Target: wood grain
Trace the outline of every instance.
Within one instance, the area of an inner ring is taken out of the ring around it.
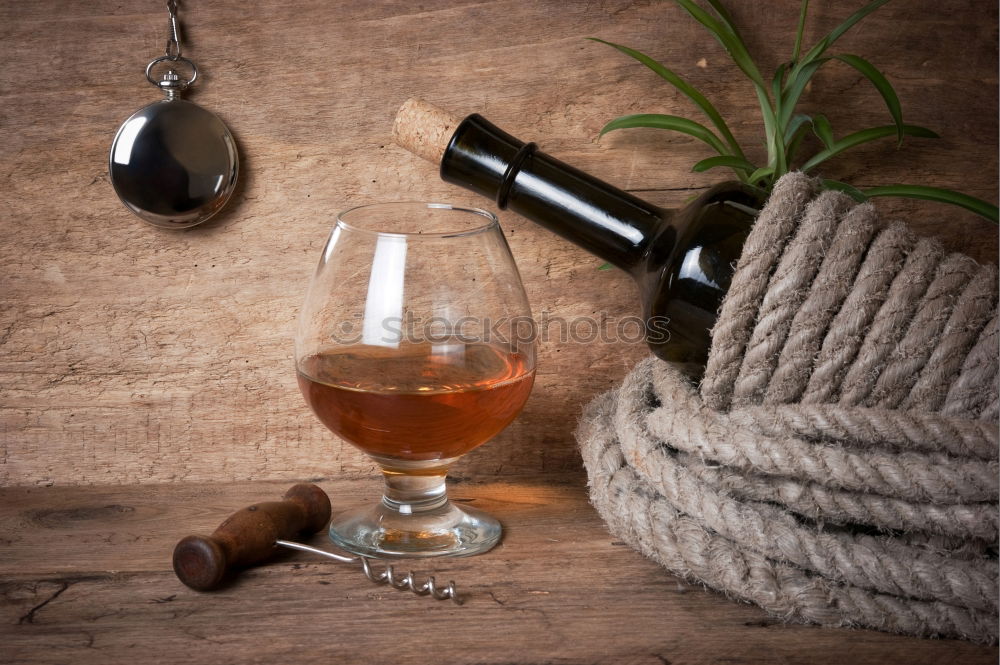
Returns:
[[[786,625],[767,617],[763,612],[675,578],[610,537],[574,477],[551,475],[483,484],[465,483],[452,488],[452,496],[495,513],[506,527],[504,542],[488,554],[466,559],[402,562],[420,575],[435,574],[439,580],[454,579],[466,602],[461,607],[373,585],[351,566],[293,552],[244,573],[225,589],[202,595],[183,586],[169,570],[173,543],[188,533],[208,533],[232,512],[253,502],[280,498],[288,483],[259,483],[196,485],[178,483],[145,487],[15,488],[0,490],[0,531],[4,555],[0,560],[0,660],[13,663],[300,663],[323,662],[406,665],[428,663],[676,665],[703,663],[748,663],[892,665],[996,663],[998,649],[949,640],[918,640],[869,631]],[[323,482],[336,511],[374,497],[378,488],[372,481]],[[320,534],[311,543],[328,547]]]
[[[391,199],[439,199],[489,205],[440,182],[431,166],[390,144],[391,117],[404,99],[416,95],[458,111],[477,111],[554,155],[663,205],[676,206],[723,175],[689,173],[691,163],[708,155],[702,145],[683,136],[636,129],[597,141],[598,128],[614,116],[641,111],[693,114],[688,102],[639,65],[584,36],[631,44],[672,65],[713,99],[748,146],[760,132],[752,92],[707,33],[669,3],[618,0],[461,2],[454,0],[351,2],[300,0],[290,3],[190,2],[183,9],[186,49],[205,74],[190,97],[225,119],[239,140],[243,180],[228,210],[211,224],[182,232],[163,232],[140,223],[121,207],[107,180],[107,150],[121,120],[159,95],[144,81],[142,70],[164,45],[166,18],[159,2],[0,2],[0,33],[6,57],[0,73],[0,206],[4,230],[0,251],[0,484],[117,484],[369,475],[372,464],[315,422],[297,392],[291,366],[293,324],[306,284],[335,213],[351,205]],[[997,6],[975,0],[911,0],[889,4],[842,38],[841,49],[870,58],[897,85],[907,121],[939,130],[944,139],[868,147],[830,162],[826,175],[864,185],[910,182],[953,187],[990,200],[997,197]],[[571,430],[584,402],[618,381],[645,351],[640,345],[555,341],[543,344],[536,391],[517,423],[463,462],[459,474],[483,476],[580,470]],[[501,218],[538,316],[619,318],[637,312],[636,290],[622,273],[595,270],[602,263],[511,213]],[[889,121],[879,96],[855,70],[830,65],[804,98],[805,110],[825,109],[838,133]],[[937,205],[879,202],[886,215],[907,217],[917,230],[984,261],[997,255],[997,229],[965,213]],[[788,57],[798,2],[727,2],[765,69]],[[851,11],[843,2],[814,2],[807,30],[810,44]]]

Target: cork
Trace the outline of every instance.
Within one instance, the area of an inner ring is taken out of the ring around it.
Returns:
[[[461,119],[438,107],[418,98],[410,98],[400,108],[394,120],[392,132],[393,139],[397,144],[418,156],[439,165],[453,134]]]

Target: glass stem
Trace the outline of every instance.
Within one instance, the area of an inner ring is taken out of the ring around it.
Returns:
[[[423,512],[444,506],[448,502],[446,486],[446,469],[442,469],[439,474],[423,475],[410,475],[383,471],[385,486],[382,502],[386,507],[403,515]]]

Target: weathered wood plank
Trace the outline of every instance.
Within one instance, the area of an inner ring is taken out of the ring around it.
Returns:
[[[891,663],[996,663],[997,650],[955,641],[917,640],[868,631],[785,625],[767,618],[761,611],[680,581],[633,551],[614,542],[591,509],[578,482],[551,476],[481,484],[461,483],[452,494],[499,515],[507,530],[502,545],[486,555],[465,559],[409,562],[420,575],[435,571],[439,579],[454,579],[467,598],[461,607],[375,586],[349,566],[293,552],[268,565],[247,571],[229,587],[211,594],[198,594],[181,585],[170,571],[170,553],[176,540],[190,532],[210,532],[229,513],[252,502],[279,497],[288,483],[248,483],[233,485],[158,485],[146,487],[12,488],[0,490],[0,526],[4,555],[0,561],[0,653],[6,663],[210,662],[215,663],[414,663],[627,664],[753,663],[885,665]],[[322,481],[336,508],[353,505],[378,489],[373,481]],[[312,540],[323,547],[323,535]]]
[[[142,68],[163,47],[166,20],[160,3],[0,2],[5,65],[0,71],[0,207],[4,224],[0,263],[0,484],[139,483],[365,475],[371,464],[314,422],[297,392],[291,370],[291,339],[297,308],[334,213],[351,205],[386,199],[444,199],[484,206],[488,203],[439,182],[433,168],[389,144],[392,114],[405,97],[419,95],[460,112],[476,110],[566,160],[664,205],[676,205],[723,175],[689,173],[689,165],[707,154],[694,139],[642,130],[595,138],[609,118],[637,111],[691,113],[690,104],[638,64],[584,37],[594,35],[633,45],[674,66],[716,102],[746,143],[759,131],[752,92],[736,75],[718,44],[670,3],[539,0],[333,3],[317,0],[249,5],[230,0],[184,5],[186,50],[205,74],[191,97],[225,118],[239,140],[244,166],[242,186],[229,210],[209,226],[171,234],[143,225],[125,213],[106,180],[107,149],[120,121],[159,94],[142,79]],[[943,140],[910,142],[898,152],[885,143],[830,162],[826,175],[868,185],[901,181],[951,186],[995,201],[997,190],[997,7],[977,0],[911,0],[889,4],[842,38],[842,51],[861,53],[885,71],[898,87],[907,121],[938,129]],[[618,381],[645,350],[635,345],[556,341],[543,344],[536,392],[517,423],[462,464],[474,476],[580,468],[570,431],[584,401]],[[622,317],[636,312],[635,290],[623,274],[595,270],[601,262],[510,213],[501,217],[537,315]],[[805,97],[806,110],[826,109],[838,133],[889,121],[876,92],[852,69],[830,65]],[[996,258],[997,230],[966,214],[934,205],[882,202],[882,210],[909,218],[917,230],[982,259]],[[764,66],[787,57],[797,14],[797,0],[728,2]],[[850,11],[842,2],[813,2],[808,34],[814,40]]]

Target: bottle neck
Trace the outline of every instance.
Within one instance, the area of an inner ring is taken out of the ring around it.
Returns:
[[[634,273],[640,266],[652,240],[663,226],[667,212],[632,195],[536,150],[532,144],[518,140],[475,113],[459,124],[443,156],[440,171],[442,179],[495,200],[500,209],[510,209],[536,222],[615,266]]]

